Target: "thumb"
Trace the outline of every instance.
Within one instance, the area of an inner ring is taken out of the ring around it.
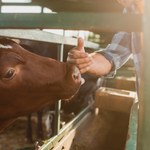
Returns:
[[[77,41],[77,49],[80,51],[84,51],[82,52],[86,51],[84,49],[84,41],[80,36]]]

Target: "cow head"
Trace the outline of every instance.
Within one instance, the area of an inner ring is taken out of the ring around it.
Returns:
[[[74,95],[78,90],[81,84],[81,78],[79,70],[74,65],[57,61],[53,59],[40,56],[32,53],[26,50],[18,44],[11,40],[2,38],[0,40],[0,115],[0,120],[4,120],[14,118],[22,115],[26,115],[32,112],[34,112],[48,105],[53,105],[57,100],[62,99],[68,99]]]

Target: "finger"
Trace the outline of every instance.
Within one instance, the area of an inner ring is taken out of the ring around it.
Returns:
[[[81,74],[85,73],[91,68],[89,67],[84,67],[86,68],[79,69]]]
[[[69,57],[67,57],[67,62],[72,63],[76,64],[75,63],[75,60],[73,58]]]
[[[86,53],[75,49],[71,51],[68,53],[68,55],[69,57],[77,59],[75,58],[82,58],[89,57],[88,53]]]
[[[86,64],[91,64],[92,62],[92,61],[89,57],[78,59],[76,59],[69,57],[67,58],[67,62],[68,62],[72,63],[78,66],[82,65],[83,63],[83,65]]]
[[[77,41],[77,49],[81,51],[85,52],[84,47],[84,41],[80,36]]]
[[[78,65],[91,63],[92,61],[89,57],[85,57],[85,58],[78,59],[74,59],[75,63]]]
[[[91,66],[92,62],[91,61],[87,63],[79,64],[78,67],[79,69],[83,69]]]

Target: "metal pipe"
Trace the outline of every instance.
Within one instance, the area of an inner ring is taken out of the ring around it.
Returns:
[[[57,103],[56,101],[55,114],[55,120],[54,131],[54,135],[57,135],[59,133],[60,127],[60,119],[61,115],[60,117],[61,113],[60,115],[61,109],[61,101],[60,99]],[[57,52],[58,56],[57,54],[57,60],[61,61],[62,63],[63,61],[64,48],[64,44],[62,44],[64,43],[60,44],[59,43]],[[63,31],[63,37],[65,35],[65,31]]]
[[[54,136],[50,139],[44,142],[44,143],[41,148],[41,150],[49,150],[53,148],[71,129],[76,129],[87,117],[88,116],[91,114],[91,108],[93,105],[92,103],[90,104],[83,110],[72,120],[63,127],[59,132],[57,136]]]

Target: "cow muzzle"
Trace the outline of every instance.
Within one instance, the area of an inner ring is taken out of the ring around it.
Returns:
[[[74,71],[74,73],[73,71],[72,77],[75,82],[80,82],[81,85],[84,84],[85,80],[81,77],[81,74],[79,70],[75,65],[74,68],[75,66]]]

